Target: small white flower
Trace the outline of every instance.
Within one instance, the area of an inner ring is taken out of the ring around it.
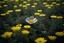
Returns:
[[[31,16],[26,18],[26,22],[28,22],[30,24],[36,23],[37,21],[36,17],[35,19],[34,16]]]

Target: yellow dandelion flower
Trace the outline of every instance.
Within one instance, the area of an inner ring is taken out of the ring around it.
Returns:
[[[34,8],[37,6],[33,5],[30,7]]]
[[[39,16],[40,13],[36,12],[35,15]]]
[[[1,13],[1,16],[5,16],[7,15],[3,13],[2,15]]]
[[[21,12],[21,9],[16,9],[15,12]]]
[[[47,8],[49,9],[53,7],[49,6]]]
[[[52,2],[52,4],[56,4],[56,2]]]
[[[31,26],[29,25],[25,25],[24,28],[31,28]]]
[[[25,8],[28,6],[26,5],[21,6],[24,8]]]
[[[22,24],[18,24],[15,26],[22,26]]]
[[[42,12],[42,10],[37,10],[37,12]]]
[[[37,5],[37,3],[34,3],[34,5]]]
[[[10,14],[10,12],[6,12],[5,14]]]
[[[51,4],[50,7],[51,5],[51,7],[55,5]]]
[[[23,29],[22,34],[29,34],[29,31],[28,30],[24,30]]]
[[[41,38],[38,38],[34,41],[37,43],[43,43],[47,42],[47,40],[43,38],[39,37]]]
[[[56,40],[57,37],[55,36],[49,36],[47,37],[51,40]]]
[[[47,4],[44,6],[48,7],[51,6]]]
[[[15,5],[12,7],[16,8],[19,6]]]
[[[20,7],[22,7],[22,4],[19,4]]]
[[[53,15],[49,17],[53,18],[57,18],[57,16],[55,15]]]
[[[26,4],[28,2],[24,1],[23,0],[23,4]]]
[[[58,36],[64,36],[64,33],[62,32],[56,32],[55,34]]]
[[[41,14],[38,16],[42,17],[46,16],[46,14]]]
[[[30,6],[29,2],[27,5],[26,3],[26,6]]]
[[[21,29],[21,27],[19,26],[14,26],[10,28],[14,31],[17,31]]]
[[[4,5],[4,7],[7,7],[9,5]]]
[[[10,13],[14,11],[12,10],[8,10],[9,11],[6,11]]]
[[[15,0],[15,2],[19,2],[19,0]]]
[[[44,5],[48,3],[47,2],[43,2]]]
[[[1,35],[1,37],[6,38],[8,38],[12,36],[12,32],[5,32],[5,33]]]
[[[62,16],[57,16],[57,19],[62,19],[64,17]]]
[[[56,6],[59,6],[60,4],[61,3],[57,3]]]

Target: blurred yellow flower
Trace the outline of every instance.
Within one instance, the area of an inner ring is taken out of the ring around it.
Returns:
[[[30,3],[29,3],[27,4],[26,5],[26,6],[30,6]]]
[[[42,10],[37,10],[37,12],[42,12]]]
[[[5,14],[10,14],[10,12],[6,12]]]
[[[47,2],[43,2],[44,5],[48,3]]]
[[[22,5],[23,4],[19,4],[20,8]]]
[[[28,6],[26,5],[21,6],[24,8]]]
[[[24,28],[31,28],[31,26],[29,25],[24,25]]]
[[[12,10],[8,10],[9,11],[6,11],[10,13],[14,11]]]
[[[15,2],[19,2],[19,0],[15,0]]]
[[[23,0],[23,4],[26,4],[28,2],[24,1]]]
[[[24,30],[23,29],[22,34],[29,34],[29,31],[28,30]]]
[[[57,18],[57,16],[55,15],[53,15],[49,17],[53,18]]]
[[[16,8],[19,6],[15,5],[12,7]]]
[[[49,6],[47,8],[49,9],[53,7]]]
[[[48,7],[51,6],[47,4],[44,6]]]
[[[12,36],[12,32],[5,32],[5,33],[1,35],[1,37],[6,38],[8,38]]]
[[[43,43],[47,42],[47,40],[41,37],[39,38],[38,38],[34,41],[37,43]]]
[[[21,29],[21,27],[19,26],[14,26],[10,28],[14,31],[17,31]]]
[[[39,16],[40,13],[36,12],[35,15]]]
[[[60,4],[61,3],[57,3],[56,6],[59,6]]]
[[[56,32],[55,34],[58,36],[64,36],[64,33],[62,32]]]
[[[57,19],[62,19],[64,17],[62,16],[57,16]]]
[[[30,7],[34,8],[37,6],[33,5]]]
[[[37,3],[34,3],[32,4],[37,5]]]
[[[6,14],[2,13],[1,16],[6,16]]]
[[[14,11],[18,12],[21,12],[21,9],[17,9]]]
[[[15,26],[22,26],[22,24],[18,24]]]
[[[52,2],[52,4],[56,4],[56,2]]]
[[[4,7],[7,7],[9,5],[4,5]]]
[[[54,36],[49,36],[47,37],[51,40],[54,40],[58,37]]]
[[[45,14],[41,14],[38,16],[42,17],[41,16],[43,17],[47,15]]]

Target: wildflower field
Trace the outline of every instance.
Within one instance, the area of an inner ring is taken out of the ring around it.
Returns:
[[[64,43],[64,0],[0,0],[0,43]]]

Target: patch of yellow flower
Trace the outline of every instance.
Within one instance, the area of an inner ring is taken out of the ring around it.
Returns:
[[[21,12],[21,9],[17,9],[14,11],[18,12]]]
[[[17,31],[21,29],[21,27],[19,26],[14,26],[10,28],[14,31]]]
[[[23,4],[26,4],[28,2],[24,1],[23,0]]]
[[[22,30],[22,34],[28,34],[31,33],[27,30]]]
[[[15,0],[15,2],[19,2],[19,0]]]
[[[52,2],[52,4],[56,4],[56,2]]]
[[[37,5],[37,3],[34,3],[34,5]]]
[[[56,6],[59,6],[60,4],[61,3],[57,3]]]
[[[12,7],[16,8],[19,6],[15,5]]]
[[[38,16],[42,17],[46,16],[46,14],[41,14]]]
[[[23,24],[18,24],[15,26],[17,26],[21,27],[22,25]]]
[[[58,36],[64,36],[64,33],[62,32],[56,32],[55,34]]]
[[[58,37],[54,36],[49,36],[47,37],[51,40],[54,40]]]
[[[29,25],[24,25],[24,28],[31,28],[31,26]]]
[[[42,10],[37,10],[37,12],[42,12]]]
[[[6,11],[10,13],[14,11],[12,10],[8,10],[9,11]]]
[[[9,5],[4,5],[4,7],[7,7]]]
[[[19,4],[20,7],[22,7],[22,4]]]
[[[57,16],[57,19],[62,19],[64,17],[62,16]]]
[[[33,5],[30,7],[34,8],[37,6]]]
[[[1,37],[6,38],[10,38],[11,37],[13,33],[11,32],[5,32],[5,33],[1,35]]]
[[[6,14],[4,13],[2,13],[1,16],[6,16]]]
[[[36,12],[35,15],[39,16],[40,13]]]
[[[26,6],[30,6],[30,3],[29,3],[27,4],[26,5]]]
[[[53,15],[49,17],[53,18],[57,18],[57,16],[55,15]]]
[[[34,41],[37,43],[43,43],[47,42],[47,40],[41,37],[38,38]]]
[[[48,2],[43,2],[44,5],[48,4],[46,3]]]

